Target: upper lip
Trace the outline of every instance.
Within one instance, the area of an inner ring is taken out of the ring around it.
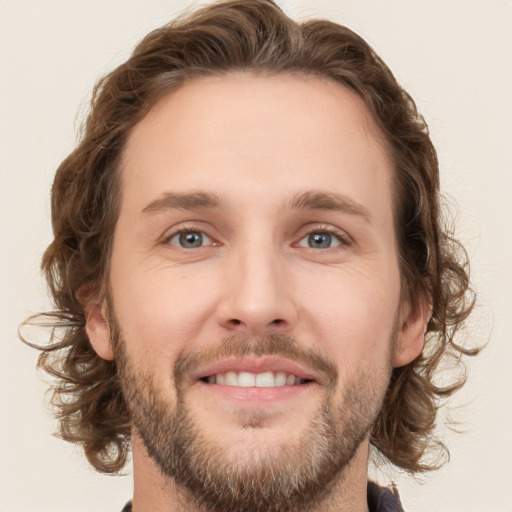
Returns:
[[[298,364],[290,360],[281,358],[271,357],[238,357],[236,358],[230,358],[209,364],[200,368],[194,373],[193,378],[195,380],[203,379],[213,375],[222,374],[232,371],[237,372],[245,372],[257,374],[268,372],[280,372],[294,375],[300,379],[309,380],[317,380],[315,376],[311,371],[307,371]]]

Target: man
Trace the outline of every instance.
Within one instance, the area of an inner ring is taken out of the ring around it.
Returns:
[[[39,364],[57,378],[54,398],[59,412],[61,437],[81,445],[89,461],[99,472],[120,472],[131,446],[134,470],[134,497],[126,509],[136,512],[185,511],[370,511],[402,510],[396,489],[382,489],[366,481],[370,445],[396,466],[415,474],[439,466],[444,446],[433,438],[438,400],[462,386],[461,381],[440,389],[434,382],[436,368],[449,357],[470,353],[454,344],[454,336],[473,307],[462,250],[441,224],[437,154],[413,102],[367,43],[347,28],[325,21],[293,22],[271,0],[241,0],[213,4],[147,35],[127,61],[99,83],[81,142],[58,169],[52,192],[53,240],[42,261],[58,311],[51,314],[63,338],[43,349]]]

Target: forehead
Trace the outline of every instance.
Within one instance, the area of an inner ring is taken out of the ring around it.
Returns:
[[[360,202],[372,202],[370,190],[386,195],[390,189],[391,166],[383,138],[362,99],[346,87],[328,80],[304,75],[272,75],[241,72],[219,76],[194,79],[163,97],[133,130],[126,146],[122,175],[123,203],[135,203],[140,211],[149,200],[164,192],[204,189],[221,196],[233,194],[235,186],[238,193],[260,193],[269,199],[280,194],[293,193],[292,187],[302,190],[323,189],[351,195]]]

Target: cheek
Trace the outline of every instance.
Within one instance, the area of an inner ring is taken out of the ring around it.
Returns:
[[[302,292],[307,301],[303,305],[308,324],[307,328],[313,341],[322,342],[326,350],[336,361],[341,369],[345,368],[349,371],[359,366],[361,361],[375,360],[379,365],[381,361],[387,361],[391,350],[399,301],[400,289],[398,271],[376,272],[366,271],[362,268],[350,269],[345,268],[343,272],[331,274],[330,279],[323,279],[323,286],[314,286],[312,281],[307,288],[309,293]]]
[[[127,349],[132,355],[155,360],[174,359],[187,348],[192,348],[194,342],[212,317],[213,295],[216,285],[204,286],[201,273],[183,272],[178,269],[156,268],[146,269],[142,266],[135,272],[124,273],[118,269],[111,277],[112,293],[116,315],[127,345]]]

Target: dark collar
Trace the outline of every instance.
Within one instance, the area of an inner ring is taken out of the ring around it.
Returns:
[[[404,512],[396,487],[387,488],[383,488],[372,482],[368,482],[367,495],[368,505],[370,512]]]

